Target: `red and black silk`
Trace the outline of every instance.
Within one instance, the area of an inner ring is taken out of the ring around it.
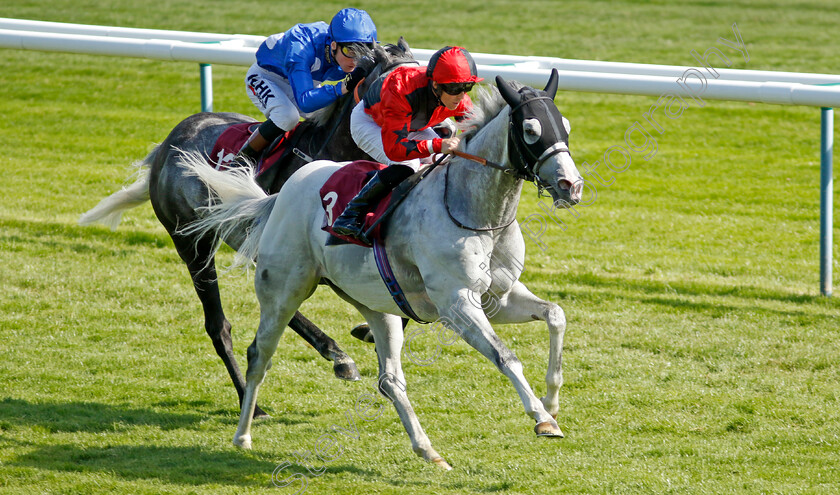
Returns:
[[[442,139],[435,138],[430,149],[428,141],[408,139],[408,134],[428,128],[438,124],[447,118],[464,116],[472,107],[471,99],[466,94],[455,110],[449,110],[441,104],[432,87],[432,81],[426,76],[426,67],[402,66],[396,68],[384,78],[373,83],[364,96],[365,110],[381,128],[384,152],[392,161],[406,161],[411,159],[427,157],[441,151]]]

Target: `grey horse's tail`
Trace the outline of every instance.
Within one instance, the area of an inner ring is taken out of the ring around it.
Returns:
[[[275,195],[268,196],[255,181],[252,168],[246,167],[228,170],[223,172],[207,166],[205,158],[198,152],[182,152],[181,161],[188,175],[194,175],[205,184],[211,193],[208,199],[208,205],[198,209],[201,217],[177,230],[178,234],[193,236],[198,240],[208,235],[216,236],[217,241],[215,251],[220,245],[221,239],[237,239],[239,244],[231,269],[243,266],[250,266],[256,258],[259,242],[275,202]]]
[[[136,162],[132,166],[137,169],[133,176],[136,180],[131,184],[103,199],[92,209],[81,215],[78,221],[80,225],[85,226],[100,222],[108,227],[113,231],[119,226],[123,212],[143,204],[150,200],[149,187],[149,173],[151,164],[160,147],[156,146],[144,159]]]

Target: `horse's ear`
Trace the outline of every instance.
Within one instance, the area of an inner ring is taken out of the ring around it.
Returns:
[[[553,68],[548,82],[544,90],[550,98],[554,99],[557,91],[558,85],[559,74],[557,69]]]
[[[401,50],[407,54],[411,54],[410,47],[409,45],[403,36],[400,36],[397,45]]]
[[[374,59],[378,64],[389,59],[388,53],[384,47],[377,43],[374,46]]]
[[[495,79],[498,88],[504,100],[512,107],[518,105],[520,101],[520,97],[518,93],[512,89],[510,85],[498,74]]]

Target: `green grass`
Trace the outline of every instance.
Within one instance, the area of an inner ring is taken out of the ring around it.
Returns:
[[[512,386],[489,363],[461,341],[448,347],[431,367],[405,362],[410,397],[432,444],[456,469],[446,474],[416,457],[391,406],[373,422],[358,421],[359,439],[342,438],[343,452],[321,477],[311,477],[307,493],[837,493],[840,489],[840,387],[837,300],[819,296],[819,109],[711,101],[663,124],[656,156],[646,161],[638,157],[576,217],[559,211],[567,229],[549,222],[543,251],[530,241],[523,280],[540,296],[561,304],[568,318],[559,422],[567,437],[553,442],[535,438]],[[259,399],[273,417],[254,426],[254,451],[236,450],[230,443],[238,417],[235,393],[204,331],[200,308],[185,269],[148,204],[130,212],[117,232],[76,226],[77,217],[125,182],[131,162],[141,158],[182,118],[200,109],[197,64],[0,49],[0,331],[0,493],[294,493],[271,485],[272,470],[285,461],[293,463],[280,477],[306,471],[293,453],[314,450],[317,443],[376,382],[374,349],[351,338],[346,330],[361,318],[329,291],[321,288],[302,308],[356,359],[364,379],[356,384],[335,381],[330,366],[291,331],[283,338]],[[421,49],[459,43],[474,52],[525,54],[617,61],[692,65],[691,50],[705,51],[737,23],[752,57],[747,64],[729,51],[735,68],[840,73],[836,32],[840,14],[833,2],[491,1],[436,4],[374,0],[356,3],[372,13],[384,42],[402,36]],[[112,2],[8,0],[0,9],[0,16],[128,27],[269,35],[297,22],[326,19],[345,4],[334,2]],[[597,161],[654,102],[655,98],[561,92],[556,102],[572,123],[571,148],[578,163]],[[520,358],[536,394],[543,395],[548,336],[543,324],[501,326],[496,330]],[[249,277],[232,275],[221,282],[240,363],[258,322],[258,309]],[[257,115],[241,88],[245,67],[214,66],[215,109]],[[520,220],[542,211],[529,185],[519,209]],[[419,352],[434,352],[430,341],[419,339]]]

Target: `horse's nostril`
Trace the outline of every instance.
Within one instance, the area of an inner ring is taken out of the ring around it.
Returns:
[[[569,191],[572,189],[573,185],[569,180],[563,179],[558,182],[559,187],[563,190],[565,191]]]

